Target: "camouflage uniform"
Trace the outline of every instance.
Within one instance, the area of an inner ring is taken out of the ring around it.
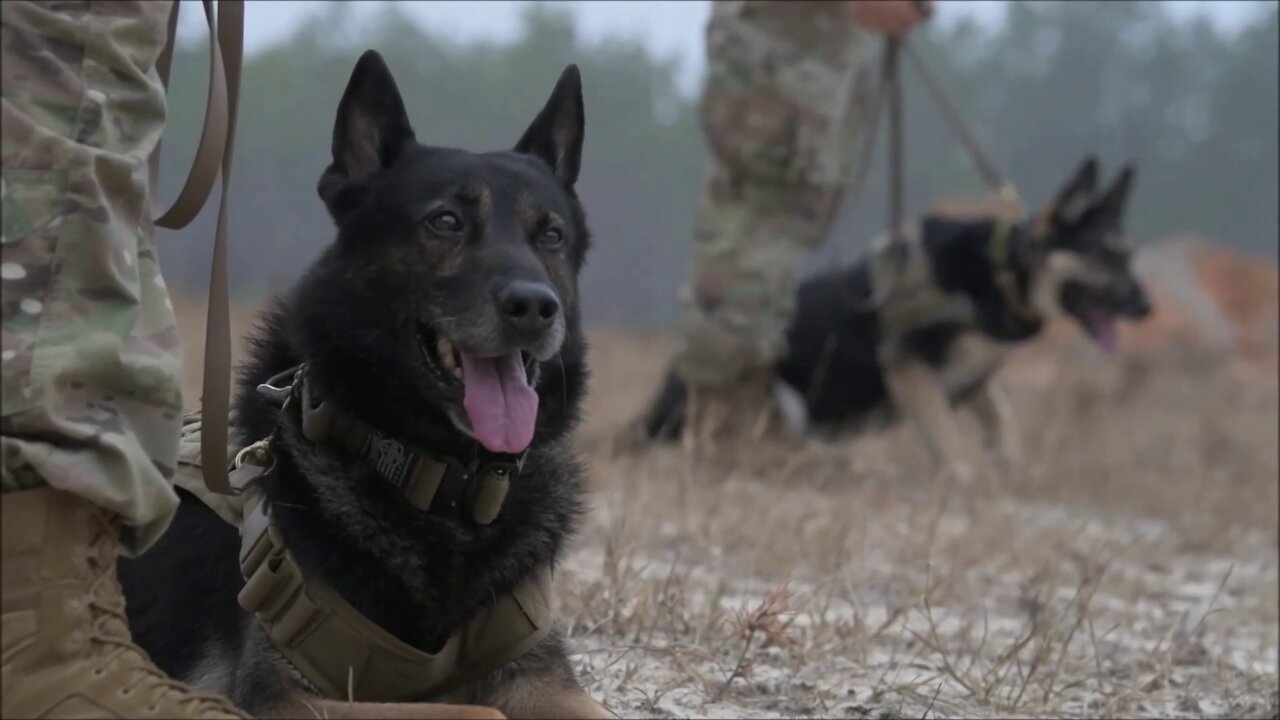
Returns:
[[[685,296],[684,347],[675,360],[675,370],[687,383],[708,388],[731,388],[754,370],[766,368],[784,353],[785,333],[793,307],[793,277],[801,259],[820,244],[831,224],[854,163],[856,136],[866,114],[876,47],[853,24],[847,2],[716,2],[707,32],[708,76],[700,106],[705,134],[712,152],[711,167],[705,182],[696,226],[692,278]]]
[[[2,280],[3,472],[0,487],[6,493],[46,484],[76,495],[119,516],[125,525],[123,543],[128,552],[140,552],[163,532],[178,505],[170,481],[175,471],[182,407],[179,379],[179,342],[174,314],[157,260],[148,193],[147,159],[157,145],[167,116],[164,91],[154,68],[165,43],[171,2],[1,2],[3,226]]]

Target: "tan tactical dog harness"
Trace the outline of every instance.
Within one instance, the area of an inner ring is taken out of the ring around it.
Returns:
[[[437,697],[519,657],[547,635],[553,615],[550,568],[542,568],[508,595],[497,598],[452,635],[437,653],[427,653],[406,645],[362,615],[323,580],[305,576],[285,544],[261,490],[262,480],[275,470],[268,437],[241,450],[230,442],[230,333],[227,270],[227,202],[243,52],[243,1],[223,0],[201,0],[211,36],[207,111],[193,167],[171,207],[156,217],[155,225],[176,230],[189,225],[206,201],[219,174],[222,181],[213,256],[205,348],[203,405],[210,415],[206,425],[199,412],[184,419],[177,484],[190,491],[241,532],[240,566],[246,582],[238,598],[242,607],[255,614],[280,652],[320,691],[330,698],[378,701],[401,701]],[[284,406],[300,394],[304,435],[314,443],[335,442],[363,458],[381,476],[396,485],[409,502],[422,511],[445,511],[467,503],[473,522],[488,525],[498,517],[511,477],[520,471],[517,463],[492,463],[475,469],[387,439],[327,403],[312,405],[301,371],[287,388],[266,383],[260,390]],[[157,61],[157,71],[167,91],[176,35],[179,6],[176,2],[169,21],[167,45]],[[227,447],[235,454],[231,474],[219,462],[202,463],[201,450]],[[149,161],[154,206],[158,186],[159,146]]]
[[[276,468],[269,437],[235,451],[230,478],[233,496],[210,493],[198,475],[200,419],[189,415],[184,431],[178,484],[199,496],[225,520],[241,527],[240,567],[246,582],[237,599],[244,609],[255,614],[276,647],[305,678],[327,697],[377,701],[400,701],[438,697],[520,657],[548,634],[553,616],[552,575],[549,567],[540,568],[520,586],[479,611],[467,624],[453,633],[439,651],[429,654],[405,644],[361,614],[324,580],[306,576],[285,544],[260,485]],[[285,408],[298,403],[304,436],[313,443],[334,442],[363,459],[377,475],[395,486],[408,502],[421,511],[452,514],[462,510],[477,524],[489,524],[498,518],[510,479],[519,473],[519,463],[496,462],[467,466],[452,459],[442,459],[384,436],[326,402],[316,403],[306,384],[304,367],[283,372],[259,387],[259,391]]]

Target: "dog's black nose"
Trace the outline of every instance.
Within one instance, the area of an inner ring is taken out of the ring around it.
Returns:
[[[1151,314],[1152,307],[1148,297],[1141,287],[1135,284],[1131,292],[1127,308],[1129,316],[1135,319],[1142,319]]]
[[[553,290],[544,283],[524,281],[514,281],[506,286],[500,293],[498,299],[498,308],[503,320],[509,328],[522,332],[541,332],[550,327],[560,310],[560,304]]]

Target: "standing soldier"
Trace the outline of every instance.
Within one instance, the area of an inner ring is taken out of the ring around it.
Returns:
[[[684,430],[700,437],[733,436],[755,422],[768,404],[768,369],[784,353],[785,335],[794,303],[794,276],[800,260],[824,240],[852,172],[859,131],[864,128],[878,47],[866,34],[900,36],[925,18],[929,4],[911,0],[860,0],[852,2],[726,2],[715,2],[707,32],[708,75],[700,106],[704,131],[712,156],[694,232],[694,255],[681,332],[683,344],[671,368],[690,390]],[[661,391],[647,412],[626,430],[626,443],[642,443],[664,431],[666,408]]]
[[[2,100],[2,321],[3,412],[0,416],[3,455],[0,482],[3,649],[1,714],[5,717],[100,717],[231,718],[244,716],[225,699],[199,693],[165,676],[132,641],[115,572],[118,553],[138,554],[164,532],[179,503],[172,486],[183,405],[179,385],[179,345],[174,313],[158,265],[148,193],[148,158],[159,142],[166,116],[165,93],[155,67],[166,42],[173,3],[139,0],[107,2],[0,2],[0,96]]]

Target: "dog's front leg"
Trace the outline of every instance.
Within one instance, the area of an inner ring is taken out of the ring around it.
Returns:
[[[504,712],[513,719],[537,718],[587,720],[612,720],[617,717],[580,687],[544,681],[532,676],[525,676],[514,679],[501,702]]]
[[[1006,473],[1010,473],[1021,463],[1021,440],[1007,396],[995,381],[988,381],[974,399],[972,409],[982,427],[986,448],[995,454]]]
[[[980,453],[971,452],[958,424],[950,402],[936,373],[924,362],[905,353],[890,350],[881,354],[881,366],[887,389],[895,406],[918,430],[935,459],[959,481],[968,485],[980,475],[989,475],[989,470]]]
[[[559,633],[554,633],[518,659],[473,684],[464,696],[466,700],[497,708],[512,720],[540,718],[603,720],[617,717],[584,690],[576,677]]]

